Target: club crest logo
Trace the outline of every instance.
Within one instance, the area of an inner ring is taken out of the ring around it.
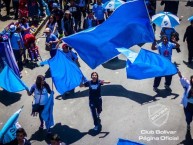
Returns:
[[[167,26],[168,24],[168,22],[166,21],[164,21],[164,25]]]
[[[169,112],[170,112],[169,108],[164,105],[160,104],[156,104],[148,107],[148,115],[149,119],[155,126],[160,127],[166,123],[169,117]]]

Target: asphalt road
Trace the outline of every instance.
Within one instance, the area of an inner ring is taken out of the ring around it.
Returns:
[[[165,91],[163,78],[159,88],[160,90],[158,94],[153,91],[153,79],[137,80],[126,79],[125,61],[126,59],[124,56],[120,55],[118,60],[106,63],[92,70],[80,59],[81,69],[87,78],[89,78],[92,71],[98,71],[100,79],[110,80],[111,84],[102,86],[103,106],[103,111],[101,115],[101,120],[102,128],[101,132],[96,133],[91,130],[94,126],[88,104],[88,88],[75,88],[75,94],[67,97],[61,97],[55,89],[55,100],[54,111],[55,125],[52,129],[52,132],[58,133],[64,142],[75,145],[115,145],[119,138],[130,140],[150,145],[174,145],[179,144],[192,145],[193,141],[191,137],[191,134],[193,135],[193,126],[190,134],[187,133],[186,129],[186,125],[183,108],[180,104],[183,89],[179,83],[179,79],[176,74],[173,78],[171,88],[172,88],[172,92]],[[25,105],[20,115],[19,122],[26,130],[29,138],[33,145],[46,145],[47,140],[46,131],[38,131],[39,123],[39,118],[30,116],[31,108],[31,103],[34,97],[29,97],[25,91],[18,93],[8,93],[0,90],[0,129],[8,118],[12,114],[23,105]],[[173,50],[173,62],[176,62],[183,75],[189,77],[192,73],[193,65],[187,66],[187,44],[182,42],[183,35],[186,28],[189,24],[187,18],[193,14],[193,7],[186,7],[184,2],[180,2],[178,16],[183,16],[180,26],[176,26],[176,30],[180,33],[180,47],[182,52],[180,54]],[[30,65],[22,70],[22,79],[28,86],[32,86],[38,74],[46,75],[46,81],[51,85],[51,80],[48,71],[48,66],[31,68]],[[49,58],[49,54],[44,49],[45,38],[39,38],[38,46],[43,60]],[[157,27],[156,34],[156,38],[159,38],[160,29]],[[145,44],[142,48],[150,49],[150,44]],[[157,12],[161,11],[164,8],[159,6]],[[133,49],[139,49],[137,46]]]

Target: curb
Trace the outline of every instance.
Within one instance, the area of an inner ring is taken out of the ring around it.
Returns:
[[[46,23],[49,17],[47,15],[41,22],[37,29],[36,30],[34,34],[36,36],[38,33]]]

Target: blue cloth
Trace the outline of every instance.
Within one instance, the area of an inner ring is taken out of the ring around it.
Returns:
[[[81,84],[82,80],[84,77],[81,71],[75,63],[67,56],[61,50],[57,50],[57,52],[55,56],[52,59],[48,60],[48,63],[50,67],[52,79],[57,91],[61,94],[64,94],[65,92],[73,89]],[[44,61],[42,64],[46,64]]]
[[[145,145],[140,143],[139,143],[127,140],[121,139],[120,138],[117,144],[118,145]]]
[[[159,54],[163,56],[171,61],[172,53],[172,49],[175,48],[176,44],[174,43],[172,43],[168,41],[169,42],[165,45],[166,44],[162,44],[164,43],[162,42],[156,45],[156,47],[158,50]]]
[[[19,50],[18,40],[19,41],[21,42],[21,39],[19,34],[17,33],[13,33],[12,37],[10,39],[11,45],[13,50]]]
[[[41,115],[42,117],[45,122],[46,128],[48,129],[52,126],[54,125],[53,109],[54,103],[54,99],[53,95],[54,97],[54,93],[52,90],[52,93],[51,93],[49,98],[45,106],[44,105],[44,109]]]
[[[22,108],[20,109],[13,114],[8,120],[5,124],[0,132],[0,143],[4,143],[2,144],[8,143],[15,139],[16,138],[16,134],[17,126],[16,124],[20,113]]]
[[[128,59],[126,63],[127,78],[140,80],[141,79],[151,78],[161,76],[172,75],[177,73],[177,69],[173,63],[171,61],[164,57],[156,53],[143,49],[142,48],[138,54],[130,50],[128,50],[129,52],[127,56]]]
[[[51,41],[56,41],[58,39],[55,34],[51,33],[50,36],[46,37],[46,42],[49,43]],[[55,43],[51,45],[52,50],[56,49],[56,45],[58,44]]]
[[[22,81],[13,71],[12,69],[11,69],[6,65],[0,74],[0,87],[1,87],[10,92],[18,92],[23,90],[28,89],[26,85]]]
[[[109,60],[120,53],[115,49],[122,47],[128,48],[140,43],[153,42],[154,40],[154,34],[146,8],[144,1],[140,0],[141,1],[128,2],[122,5],[114,11],[114,12],[105,22],[100,25],[93,28],[88,29],[67,37],[64,37],[62,40],[74,48],[85,63],[87,63],[90,68],[94,69],[99,65]]]

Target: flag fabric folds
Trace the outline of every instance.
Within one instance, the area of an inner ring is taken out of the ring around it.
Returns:
[[[169,60],[158,54],[144,49],[141,49],[139,53],[136,53],[130,50],[124,49],[128,51],[127,54],[124,52],[127,56],[126,56],[128,59],[126,63],[126,66],[127,78],[134,79],[139,79],[137,80],[143,79],[161,76],[172,75],[177,73],[177,69],[175,65]],[[119,51],[121,51],[120,48]],[[123,49],[122,51],[124,51]]]
[[[53,109],[54,104],[54,100],[53,95],[54,97],[54,93],[52,90],[52,93],[51,93],[49,98],[45,106],[44,105],[44,109],[41,115],[42,115],[42,117],[45,122],[46,128],[48,129],[52,126],[54,125]]]
[[[117,145],[145,145],[143,144],[132,141],[121,139],[119,139]]]
[[[0,73],[0,87],[1,87],[9,92],[18,92],[29,88],[24,84],[24,83],[13,71],[8,65],[5,65],[5,66],[1,72]]]
[[[84,78],[82,73],[80,69],[78,67],[65,53],[60,50],[57,50],[57,52],[55,56],[52,59],[48,60],[48,63],[50,67],[51,75],[52,79],[57,91],[61,94],[64,94],[65,92],[73,89],[81,84],[83,78]]]
[[[126,3],[117,8],[109,18],[104,22],[100,25],[80,32],[66,37],[62,38],[62,40],[75,49],[84,62],[93,69],[99,65],[109,60],[120,53],[115,49],[122,47],[128,48],[134,45],[143,43],[152,42],[154,41],[154,33],[152,28],[147,10],[145,4],[143,0],[133,0]]]
[[[16,131],[20,126],[17,121],[19,117],[20,111],[21,113],[22,108],[21,108],[12,115],[5,124],[0,132],[0,143],[4,143],[2,144],[8,143],[15,139],[16,137]]]

